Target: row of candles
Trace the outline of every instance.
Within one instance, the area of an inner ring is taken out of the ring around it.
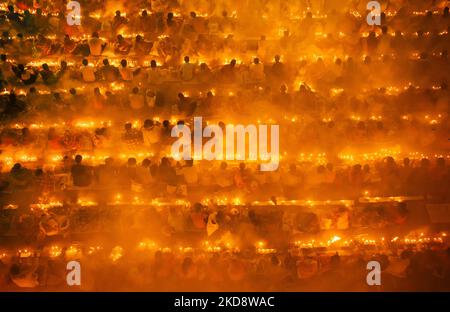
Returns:
[[[266,207],[270,206],[291,207],[325,207],[340,206],[351,207],[355,204],[355,200],[346,199],[336,200],[289,200],[280,198],[275,201],[259,201],[245,202],[238,197],[220,196],[216,196],[211,198],[205,198],[200,202],[206,206],[213,204],[221,207],[228,206],[245,208],[250,207]],[[184,208],[192,206],[189,201],[182,199],[178,199],[170,201],[154,198],[150,200],[142,198],[138,196],[132,196],[132,199],[125,198],[122,193],[116,194],[111,202],[107,203],[108,206],[129,206],[162,207],[177,207]],[[409,201],[420,201],[424,199],[423,196],[393,196],[383,197],[377,196],[373,197],[369,196],[369,191],[364,191],[358,202],[366,204],[375,203],[397,203]],[[56,208],[61,208],[65,206],[63,202],[56,200],[47,200],[40,203],[30,204],[31,211],[50,211]],[[78,200],[75,206],[80,207],[94,207],[100,204],[94,200],[85,198]],[[2,207],[6,210],[16,209],[20,206],[16,204],[7,204]]]
[[[16,122],[3,127],[3,129],[7,128],[21,130],[19,129],[27,128],[33,130],[48,130],[49,128],[62,129],[60,130],[68,129],[92,129],[106,127],[112,127],[117,126],[121,128],[124,122],[115,123],[111,120],[79,119],[77,120],[48,123],[40,122]],[[411,121],[422,122],[426,124],[438,124],[447,117],[441,113],[432,113],[419,116],[411,114],[406,114],[399,117],[405,121]],[[302,116],[296,115],[285,115],[280,119],[272,118],[255,120],[255,124],[279,124],[288,121],[292,123],[303,123],[303,119]],[[382,115],[369,114],[364,116],[353,112],[346,120],[359,122],[362,121],[381,121],[385,119]],[[178,121],[184,118],[181,116],[171,116],[166,119],[174,126]],[[212,117],[209,119],[204,120],[206,125],[216,124],[221,121],[219,118]],[[131,120],[129,121],[134,128],[141,128],[143,125],[143,121],[139,120]],[[157,123],[161,123],[165,118],[154,116],[150,119]],[[327,123],[335,121],[334,117],[323,117],[322,122]],[[196,95],[189,92],[183,92],[184,95],[188,97],[193,97],[202,96],[203,93]],[[336,89],[331,89],[330,92],[336,92]],[[227,123],[227,125],[231,125],[234,123]],[[188,120],[185,124],[189,124]],[[214,93],[218,94],[215,90]]]
[[[383,150],[366,153],[353,153],[343,152],[338,154],[338,158],[348,164],[360,162],[369,162],[382,160],[387,157],[391,157],[395,160],[400,160],[407,157],[411,160],[430,159],[435,159],[439,158],[450,159],[450,154],[414,152],[404,153],[395,149],[381,149]],[[54,167],[64,159],[64,154],[38,155],[20,153],[9,154],[6,152],[0,157],[0,161],[8,167],[2,168],[9,171],[9,167],[18,162],[27,163],[43,162],[44,165],[49,165]],[[119,159],[124,161],[130,158],[134,158],[139,161],[148,158],[156,157],[156,154],[152,152],[122,153],[115,155],[96,153],[91,154],[84,152],[78,152],[82,156],[85,162],[92,165],[101,164],[108,158]],[[311,162],[319,164],[326,164],[328,160],[326,153],[309,153],[299,152],[295,158],[285,152],[277,157],[280,161],[285,160],[304,162]],[[255,155],[254,161],[248,160],[246,162],[251,163],[259,160],[263,161],[267,159],[267,154]],[[157,157],[173,157],[173,154],[167,152],[165,153],[159,153]],[[200,155],[195,155],[194,159],[201,159]],[[235,158],[242,155],[235,153]],[[227,154],[231,160],[232,154]],[[228,161],[231,163],[236,163],[236,161]]]
[[[296,11],[297,6],[288,5],[288,9],[292,11],[289,17],[292,19],[301,19],[306,18],[309,13],[311,17],[317,19],[323,19],[328,17],[327,14],[318,10],[314,10],[310,6],[300,12]],[[409,14],[416,16],[424,16],[430,13],[433,15],[438,15],[443,13],[436,6],[431,9],[425,10],[418,10],[410,11]],[[113,10],[109,13],[98,11],[90,12],[89,17],[96,19],[101,19],[108,15],[113,16],[115,10]],[[356,9],[352,9],[348,12],[357,19],[365,18],[368,11],[366,10],[361,11]],[[188,16],[190,12],[184,12],[177,10],[173,10],[174,17]],[[398,12],[397,10],[384,10],[383,12],[386,16],[391,17],[396,16]],[[150,8],[142,8],[133,13],[133,15],[137,13],[141,14],[144,10],[150,15],[154,13],[154,10]],[[41,9],[42,15],[47,16],[47,15],[58,16],[59,12],[50,12],[45,9]],[[196,16],[204,18],[209,17],[209,14],[205,12],[196,12]],[[238,11],[232,11],[228,16],[232,18],[238,18]],[[6,11],[8,8],[8,3],[2,3],[0,6],[0,10]],[[36,14],[37,10],[31,7],[27,10],[32,14]],[[15,11],[23,14],[25,9],[15,8]],[[127,12],[121,12],[121,16],[127,17]],[[262,18],[269,18],[268,14],[263,14]]]
[[[311,54],[303,54],[298,57],[298,64],[303,61],[314,62],[321,60],[329,63],[336,62],[337,59],[343,60],[347,60],[351,57],[347,55],[338,56],[335,54],[326,55],[313,53]],[[194,57],[190,62],[198,65],[203,64],[217,64],[225,65],[230,64],[231,60],[235,59],[237,64],[242,65],[251,64],[256,56],[254,55],[249,57],[247,63],[243,61],[241,57],[227,57],[223,59],[209,60],[200,57],[196,59]],[[60,67],[60,62],[58,58],[54,58],[52,59],[48,58],[46,59],[39,59],[28,62],[26,66],[39,69],[43,64],[47,64],[50,67]],[[385,57],[387,57],[393,60],[398,60],[398,56],[394,53],[385,54],[381,53],[382,54],[372,55],[370,59],[374,60],[383,61]],[[133,68],[140,67],[137,60],[129,56],[126,57],[128,67]],[[107,57],[111,65],[118,67],[120,66],[121,62],[124,58],[114,57]],[[417,61],[421,60],[421,55],[416,52],[409,54],[408,59],[412,61]],[[87,65],[91,67],[102,67],[101,60],[99,60],[94,62],[92,61]],[[151,59],[142,61],[142,68],[150,68]],[[160,68],[161,71],[166,71],[172,69],[162,68],[163,64],[156,60],[157,64]],[[443,54],[434,52],[429,55],[438,58]],[[68,66],[76,66],[75,62],[65,60]],[[361,55],[361,62],[366,59],[367,55]],[[280,55],[281,62],[285,56]],[[17,62],[13,58],[11,62]],[[4,90],[0,94],[6,94]],[[391,87],[395,88],[398,86],[393,86]],[[438,85],[433,87],[438,88]]]
[[[417,235],[404,237],[394,236],[390,238],[383,237],[374,239],[366,237],[342,238],[337,235],[333,235],[329,239],[321,240],[298,240],[291,243],[290,250],[301,249],[320,249],[327,248],[331,251],[335,251],[341,249],[355,248],[366,246],[375,247],[382,251],[389,247],[406,248],[420,248],[424,246],[435,245],[439,245],[444,246],[448,243],[447,238],[447,233],[441,232],[434,235],[426,236],[423,232]],[[13,256],[17,256],[23,258],[46,256],[50,258],[80,259],[86,256],[92,256],[100,253],[107,256],[112,262],[116,262],[124,256],[125,252],[125,248],[119,245],[112,248],[110,252],[106,251],[106,248],[100,245],[81,246],[80,244],[73,244],[66,246],[56,244],[54,245],[46,246],[41,250],[36,250],[30,247],[18,249],[15,251],[8,250],[0,251],[0,260]],[[138,243],[135,249],[128,250],[128,254],[135,255],[140,252],[155,252],[189,254],[204,253],[240,253],[241,251],[237,244],[231,241],[221,242],[217,242],[203,241],[200,247],[186,246],[171,247],[163,246],[152,240],[148,239],[144,239]],[[275,248],[269,247],[267,241],[260,240],[254,243],[255,252],[260,255],[275,254],[280,251]]]

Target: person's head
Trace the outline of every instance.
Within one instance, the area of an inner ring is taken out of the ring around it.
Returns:
[[[281,60],[280,55],[275,55],[274,59],[276,63],[280,62],[280,58]]]
[[[92,38],[99,38],[99,36],[98,32],[93,32],[92,34]]]
[[[121,13],[120,10],[118,10],[115,12],[115,16],[117,17],[121,17]]]
[[[192,18],[196,18],[196,14],[193,10],[191,13],[190,11],[190,17]]]
[[[142,162],[142,167],[145,167],[146,168],[150,166],[151,165],[151,161],[147,158],[145,158]]]
[[[99,96],[101,95],[100,90],[100,88],[99,87],[95,87],[94,90],[94,95]]]
[[[29,128],[25,127],[21,130],[23,136],[26,136],[30,134],[30,132]]]
[[[170,166],[170,160],[166,157],[162,157],[161,160],[161,165],[164,166]]]
[[[129,158],[127,162],[128,166],[136,166],[137,162],[135,158],[131,157],[132,158]]]
[[[78,154],[78,155],[75,156],[75,163],[77,164],[81,164],[82,160],[82,156]]]
[[[109,64],[109,60],[107,59],[103,59],[103,64],[104,66],[108,66]]]
[[[84,66],[88,66],[88,60],[87,59],[83,59],[82,62],[82,63]]]
[[[443,11],[443,15],[444,17],[448,17],[449,15],[449,7],[447,7],[449,6],[445,7]]]
[[[179,100],[183,100],[185,98],[184,94],[180,92],[179,94],[178,92],[178,96]]]
[[[109,157],[108,156],[105,160],[105,165],[107,166],[111,166],[113,163],[113,158]]]
[[[410,165],[410,159],[408,158],[404,158],[403,160],[403,164],[406,168],[407,167]]]
[[[126,131],[128,131],[132,130],[132,124],[128,122],[128,123],[125,124],[124,127]]]
[[[156,68],[157,66],[157,62],[155,60],[151,60],[150,65],[151,68]]]
[[[71,95],[76,95],[76,89],[75,88],[71,88],[69,91]]]
[[[443,168],[441,169],[445,168],[446,162],[444,158],[440,157],[436,160],[436,164],[438,168]]]
[[[118,36],[117,34],[117,41],[120,43],[122,43],[124,40],[123,36],[119,34]]]
[[[187,63],[191,62],[190,61],[190,60],[189,56],[185,56],[184,58],[184,62]]]
[[[169,120],[164,120],[162,124],[164,128],[169,128],[170,124]]]
[[[153,127],[154,123],[153,120],[149,119],[146,119],[144,122],[144,128],[147,129]]]
[[[67,69],[68,65],[66,61],[65,62],[64,60],[60,62],[60,65],[61,69]]]
[[[148,16],[148,12],[145,10],[144,9],[141,13],[142,18],[143,17],[147,17]]]
[[[253,61],[255,65],[259,64],[260,62],[259,58],[255,57],[257,58],[254,58],[254,61]]]
[[[174,16],[175,15],[171,12],[170,11],[167,15],[167,20],[169,21],[173,20]]]
[[[127,65],[127,61],[124,59],[122,59],[121,62],[121,66],[125,68]]]
[[[138,87],[134,87],[132,90],[133,94],[138,94],[139,90],[139,88]]]
[[[15,163],[12,168],[12,171],[18,171],[22,169],[22,167],[20,163]]]
[[[280,262],[277,256],[276,255],[272,255],[271,260],[271,264],[275,266],[277,266],[281,263]]]
[[[232,59],[230,63],[231,66],[234,67],[236,66],[236,60],[234,59]]]
[[[42,66],[42,67],[45,71],[49,71],[50,70],[48,64],[46,63],[45,62]]]
[[[135,38],[135,41],[138,43],[142,41],[142,36],[141,35],[137,35]]]

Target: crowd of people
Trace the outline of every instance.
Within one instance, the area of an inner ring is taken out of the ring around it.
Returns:
[[[94,254],[84,256],[82,263],[84,271],[82,286],[76,289],[92,291],[99,290],[125,291],[146,289],[156,291],[214,291],[374,291],[366,284],[367,261],[376,260],[381,263],[382,273],[382,286],[375,286],[378,291],[426,291],[448,289],[448,250],[434,250],[426,248],[421,250],[396,250],[389,254],[361,250],[357,255],[341,255],[337,252],[330,254],[304,250],[262,255],[248,251],[244,253],[210,253],[206,252],[180,253],[171,251],[146,253],[142,252],[139,259],[118,256],[119,247],[115,247],[116,256],[120,259],[111,262],[107,253],[100,251]],[[44,285],[49,289],[60,289],[65,283],[66,261],[63,256],[57,258],[44,256],[39,259],[35,258],[23,258],[8,271],[3,265],[0,272],[6,283],[0,284],[1,289],[20,289],[20,287],[38,287]]]
[[[349,250],[288,249],[296,235],[317,237],[328,231],[346,231],[373,230],[397,235],[412,230],[410,223],[424,224],[407,204],[347,205],[310,209],[280,205],[285,200],[297,207],[296,200],[348,200],[357,202],[362,198],[415,196],[426,202],[448,204],[450,179],[449,64],[449,8],[447,0],[382,0],[381,25],[367,25],[366,1],[291,1],[79,0],[81,8],[80,23],[68,23],[69,12],[64,1],[15,0],[0,4],[0,225],[0,247],[27,244],[37,250],[36,255],[15,257],[0,253],[0,288],[37,287],[60,289],[65,281],[65,257],[46,257],[43,252],[55,238],[70,241],[104,236],[130,244],[128,231],[160,238],[169,246],[140,257],[117,248],[114,256],[101,252],[81,257],[88,273],[84,290],[176,290],[180,280],[187,290],[369,290],[365,282],[367,260],[376,258],[383,264],[383,290],[448,290],[449,255],[446,242],[418,247],[385,246],[371,249],[355,245]],[[227,124],[277,124],[280,128],[280,164],[277,171],[261,172],[259,161],[173,160],[171,128],[177,125],[193,126],[194,116],[203,116],[204,125],[218,124],[223,130]],[[194,245],[206,238],[224,244],[225,237],[239,241],[240,252],[206,252],[203,247],[185,252],[174,252],[176,244]],[[263,238],[276,246],[266,254],[260,253],[252,245]],[[251,204],[268,202],[262,211]]]

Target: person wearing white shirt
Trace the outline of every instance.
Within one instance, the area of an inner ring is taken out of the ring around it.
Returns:
[[[262,82],[265,78],[264,67],[262,63],[261,65],[259,58],[255,58],[253,63],[250,68],[250,78],[252,81],[253,82]]]
[[[151,61],[150,70],[149,68],[147,72],[148,78],[148,83],[151,84],[156,85],[160,83],[161,83],[161,74],[159,69],[155,60],[153,60]]]
[[[154,124],[153,120],[148,119],[144,121],[144,125],[142,131],[143,135],[144,145],[148,147],[153,147],[154,145],[159,143],[161,138],[161,129],[157,126]]]
[[[121,62],[121,67],[119,68],[119,72],[121,77],[123,81],[132,81],[133,79],[133,70],[129,67],[127,66],[127,62],[124,58]]]
[[[130,107],[134,110],[139,110],[143,108],[145,103],[145,97],[144,95],[139,93],[139,89],[138,87],[134,87],[131,94],[129,95]]]
[[[90,54],[93,56],[101,56],[104,48],[106,46],[106,42],[105,44],[101,38],[100,40],[98,33],[96,32],[95,31],[92,35],[92,37],[88,42],[90,50]]]
[[[83,80],[83,81],[88,82],[93,82],[96,80],[94,68],[91,66],[89,66],[88,61],[87,59],[83,59],[82,63],[83,67],[81,68],[81,72]]]
[[[190,63],[190,60],[188,56],[185,56],[184,58],[184,62],[182,65],[180,70],[181,78],[184,81],[189,81],[193,79],[194,75],[195,65]]]

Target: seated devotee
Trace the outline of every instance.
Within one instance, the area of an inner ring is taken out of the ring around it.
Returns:
[[[10,270],[9,275],[14,284],[22,288],[33,288],[39,286],[39,282],[38,278],[39,278],[37,271],[38,267],[38,261],[35,259],[34,264],[30,265],[16,263],[11,266]]]
[[[124,55],[128,55],[132,47],[132,44],[128,42],[127,41],[122,35],[118,35],[117,38],[117,39],[114,45],[114,52],[115,54]]]
[[[152,149],[157,147],[157,146],[161,139],[161,128],[157,125],[155,124],[153,120],[149,119],[148,119],[143,122],[145,123],[144,124],[142,129],[143,139],[144,145]]]
[[[195,65],[190,63],[190,59],[189,56],[185,56],[184,58],[184,62],[181,66],[180,71],[180,77],[182,81],[191,81],[194,77]]]
[[[136,145],[140,144],[143,140],[142,136],[142,132],[138,130],[133,128],[131,123],[126,123],[124,127],[125,131],[122,135],[122,138],[127,144],[132,145]]]
[[[54,72],[50,70],[49,66],[48,65],[44,63],[42,66],[42,70],[40,73],[41,76],[44,83],[44,84],[48,85],[52,85],[56,83],[57,82],[57,78]]]
[[[148,79],[148,83],[151,85],[156,85],[161,83],[162,81],[162,77],[159,69],[155,60],[151,60],[150,67],[147,71]]]
[[[153,43],[151,42],[146,41],[142,36],[138,35],[135,38],[134,51],[136,54],[136,55],[141,57],[144,56],[149,55],[153,47]]]
[[[80,155],[76,155],[75,160],[74,158],[74,163],[71,168],[71,172],[72,182],[74,186],[79,187],[86,187],[90,185],[92,181],[92,169],[88,166],[82,164],[82,159],[84,158]]]
[[[253,61],[253,63],[250,67],[250,78],[251,82],[256,83],[262,82],[265,79],[264,66],[265,65],[261,64],[259,58],[255,58]]]
[[[121,15],[121,11],[117,10],[113,19],[111,22],[111,27],[114,33],[118,32],[124,25],[128,23],[128,21],[126,17]]]
[[[108,82],[113,82],[117,80],[119,76],[119,72],[117,68],[114,66],[110,64],[108,59],[104,59],[103,62],[103,66],[99,68],[98,73],[99,71],[100,77],[104,80]]]
[[[138,87],[134,87],[132,90],[131,94],[129,96],[129,100],[131,109],[135,111],[139,111],[143,109],[145,105],[145,95],[141,93]]]
[[[183,94],[184,93],[179,93],[178,95],[178,99],[179,99],[177,107],[179,112],[187,116],[191,116],[194,113],[196,109],[197,103],[188,97]]]
[[[82,64],[81,72],[82,76],[84,82],[92,82],[96,81],[95,70],[93,66],[90,66],[87,59],[83,59]]]
[[[96,32],[94,32],[88,42],[90,51],[90,55],[95,57],[103,55],[102,54],[104,49],[106,48],[107,44],[101,39],[100,38],[98,33]]]
[[[123,81],[125,81],[129,82],[133,80],[134,74],[133,70],[129,67],[127,62],[124,58],[122,61],[121,59],[121,64],[119,68],[119,70],[120,76]]]

